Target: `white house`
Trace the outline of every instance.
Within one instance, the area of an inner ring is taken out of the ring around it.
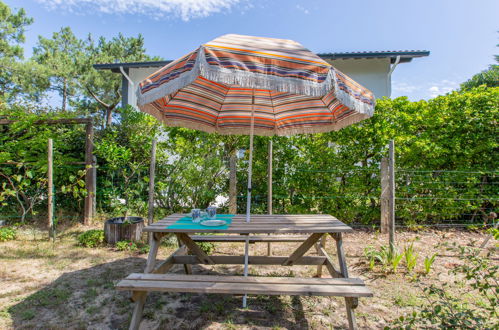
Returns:
[[[429,56],[430,51],[412,51],[385,51],[334,53],[330,53],[318,54],[318,56],[330,63],[335,67],[375,93],[376,98],[380,98],[384,96],[391,97],[391,74],[398,64],[411,62],[413,58],[416,58]],[[104,64],[95,64],[94,68],[98,70],[110,70],[114,72],[122,74],[122,106],[129,104],[135,107],[136,103],[135,89],[138,83],[171,61],[155,61],[151,62],[112,63]],[[133,87],[123,73],[127,75],[134,84]]]

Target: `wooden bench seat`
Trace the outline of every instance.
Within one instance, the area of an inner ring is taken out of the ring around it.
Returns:
[[[295,235],[284,235],[262,236],[257,236],[249,235],[249,243],[266,242],[302,242],[306,240],[309,236]],[[194,241],[197,242],[245,242],[247,236],[243,235],[193,235],[189,237]]]
[[[260,277],[197,275],[151,274],[133,273],[116,285],[117,290],[128,290],[138,292],[160,291],[169,292],[203,293],[218,294],[249,294],[278,295],[335,296],[356,298],[361,297],[371,297],[372,293],[365,285],[361,279],[355,278],[305,278],[283,277]]]

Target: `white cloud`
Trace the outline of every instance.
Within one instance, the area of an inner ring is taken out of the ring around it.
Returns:
[[[438,81],[422,82],[393,81],[392,86],[392,99],[401,96],[408,96],[410,100],[430,99],[440,95],[443,95],[448,93],[459,88],[460,84],[457,81],[446,79]]]
[[[296,5],[296,9],[297,9],[301,11],[305,14],[309,14],[310,13],[309,10],[302,6],[298,4]]]
[[[398,95],[407,95],[421,89],[421,87],[404,82],[402,82],[394,81],[392,85],[392,91]]]
[[[432,83],[428,90],[429,93],[431,98],[433,98],[439,95],[443,95],[448,93],[458,88],[459,88],[459,83],[458,83],[454,81],[446,80],[445,79],[441,81],[436,83]]]
[[[232,6],[244,0],[36,0],[51,9],[64,10],[75,12],[97,11],[108,14],[112,14],[116,13],[123,14],[137,14],[150,16],[158,18],[170,15],[181,18],[184,21],[189,21],[190,19],[206,17],[226,10],[230,10]]]

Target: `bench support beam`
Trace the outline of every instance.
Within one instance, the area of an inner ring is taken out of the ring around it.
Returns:
[[[212,259],[185,233],[176,233],[177,237],[181,241],[187,246],[189,250],[197,256],[202,263],[207,264],[213,265],[214,263]]]
[[[288,257],[282,256],[249,256],[249,265],[280,265],[289,258]],[[209,256],[214,264],[224,264],[229,265],[244,264],[244,256]],[[327,259],[323,256],[303,256],[296,260],[293,264],[296,265],[324,265]],[[198,256],[192,255],[187,255],[183,256],[174,256],[174,264],[208,264],[199,260]]]
[[[323,233],[314,233],[301,244],[282,264],[284,266],[292,266],[296,260],[300,258],[323,236]]]

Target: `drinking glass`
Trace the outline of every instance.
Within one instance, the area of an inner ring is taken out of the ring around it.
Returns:
[[[207,208],[206,211],[209,219],[214,220],[212,219],[216,219],[217,209],[216,207],[211,207],[211,206]]]
[[[201,209],[192,209],[191,212],[192,222],[195,223],[199,223],[201,220]]]

